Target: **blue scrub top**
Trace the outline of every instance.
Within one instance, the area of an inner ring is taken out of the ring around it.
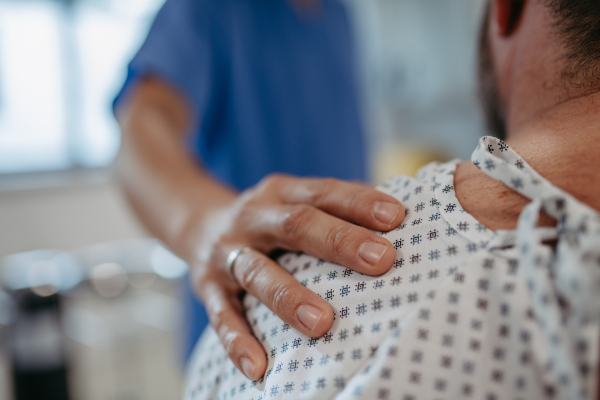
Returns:
[[[253,185],[270,172],[281,172],[301,176],[326,176],[349,180],[367,178],[362,118],[358,98],[357,74],[353,42],[347,11],[339,0],[321,0],[319,11],[299,12],[291,0],[167,0],[157,15],[144,44],[129,65],[127,80],[115,102],[115,108],[142,76],[151,75],[164,79],[179,89],[190,103],[196,122],[189,136],[188,149],[216,178],[241,190]],[[189,351],[207,323],[205,311],[196,303],[187,346]]]

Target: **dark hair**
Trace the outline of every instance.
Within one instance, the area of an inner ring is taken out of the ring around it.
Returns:
[[[570,83],[579,86],[595,86],[600,84],[600,0],[545,0],[555,18],[555,27],[559,35],[563,38],[566,54],[566,63],[565,76]]]
[[[495,71],[488,33],[490,21],[491,2],[488,2],[482,23],[480,27],[478,51],[478,93],[481,107],[485,117],[485,121],[490,134],[500,139],[505,139],[506,131],[505,115],[499,93],[496,73]]]

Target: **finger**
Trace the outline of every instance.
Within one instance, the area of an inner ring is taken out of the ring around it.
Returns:
[[[353,222],[370,229],[388,231],[397,227],[404,220],[405,214],[402,204],[395,198],[366,185],[346,182],[334,179],[303,179],[287,178],[284,182],[280,192],[283,201],[291,204],[306,203],[347,221]]]
[[[388,271],[392,266],[395,260],[395,248],[389,241],[373,232],[328,214],[314,207],[304,204],[299,205],[271,207],[262,211],[261,224],[256,226],[257,236],[266,238],[281,247],[291,250],[300,250],[317,257],[332,262],[338,263],[353,270],[370,275],[379,275]]]
[[[237,258],[233,267],[234,274],[238,282],[246,291],[254,296],[264,304],[287,324],[309,337],[319,337],[323,335],[331,328],[333,321],[333,312],[328,303],[316,294],[303,286],[293,277],[268,257],[257,251],[250,251],[242,254]]]
[[[254,336],[243,315],[241,303],[234,293],[223,291],[219,286],[210,284],[205,286],[203,296],[210,321],[229,357],[237,368],[249,379],[258,381],[264,374],[267,367],[267,358],[262,346]]]

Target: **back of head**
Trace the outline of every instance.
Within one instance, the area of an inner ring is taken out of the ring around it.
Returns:
[[[479,86],[482,105],[490,131],[495,136],[502,139],[506,138],[508,126],[507,96],[505,91],[503,97],[500,87],[514,86],[514,75],[519,74],[527,79],[518,82],[529,86],[532,82],[527,75],[527,67],[538,68],[540,63],[546,63],[542,71],[534,70],[537,86],[529,92],[544,89],[543,98],[557,98],[564,99],[590,94],[600,90],[600,0],[490,0],[481,30],[479,46]],[[543,12],[545,27],[537,30],[525,25],[538,22],[543,19],[530,18]],[[535,36],[545,30],[553,36],[552,40],[544,40]],[[537,44],[552,47],[538,53],[529,51]],[[529,41],[526,52],[516,50],[520,40]],[[520,100],[528,105],[539,103],[540,96]],[[491,45],[492,37],[496,38],[495,43],[503,47],[498,54],[498,48]],[[513,42],[513,48],[507,51],[505,38]],[[510,57],[521,57],[520,63],[514,63]],[[531,10],[528,18],[524,19],[525,9]],[[522,35],[513,35],[513,32],[526,32]],[[552,57],[540,60],[533,57]],[[505,69],[512,68],[512,72]],[[499,64],[502,70],[498,70]]]
[[[554,27],[564,46],[564,55],[565,66],[563,78],[571,85],[577,87],[588,87],[592,89],[600,85],[600,1],[596,0],[544,0],[555,18]]]

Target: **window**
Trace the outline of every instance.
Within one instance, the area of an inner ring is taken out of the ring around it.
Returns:
[[[127,64],[141,44],[156,12],[165,0],[0,0],[0,174],[70,169],[78,167],[102,167],[110,163],[118,150],[119,140],[118,128],[112,114],[112,101],[125,78]]]

